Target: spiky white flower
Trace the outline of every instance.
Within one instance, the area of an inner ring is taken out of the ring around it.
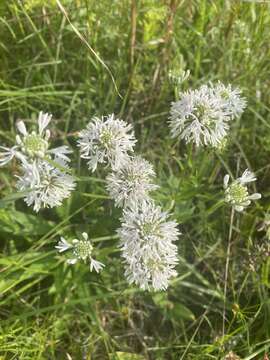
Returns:
[[[148,161],[144,159],[139,156],[134,157],[129,159],[118,171],[114,172],[107,176],[106,180],[107,184],[107,189],[110,195],[115,201],[116,206],[120,207],[130,205],[135,202],[140,202],[148,198],[149,192],[154,190],[158,188],[158,186],[152,183],[155,176],[155,172],[152,165]]]
[[[124,162],[129,158],[129,153],[133,152],[133,148],[136,141],[132,129],[132,125],[128,124],[122,120],[115,118],[114,114],[103,116],[100,118],[94,117],[84,130],[80,131],[78,145],[80,147],[81,157],[88,160],[88,168],[95,172],[98,163],[107,163],[115,170],[122,166]]]
[[[242,114],[247,105],[247,102],[245,98],[241,96],[242,92],[239,88],[233,88],[231,84],[225,85],[219,81],[217,84],[211,84],[212,87],[214,91],[217,96],[221,97],[223,104],[222,104],[224,112],[230,114],[231,119],[239,118]]]
[[[38,212],[42,208],[60,206],[63,200],[69,197],[71,193],[75,188],[76,184],[74,178],[66,172],[67,168],[67,164],[61,159],[55,158],[53,164],[43,160],[37,160],[22,166],[23,174],[18,177],[17,187],[19,191],[25,192],[25,197],[24,199],[28,206],[32,206],[33,204],[34,211]]]
[[[180,234],[175,221],[167,221],[169,215],[165,212],[162,212],[160,207],[156,206],[153,202],[144,202],[139,204],[135,204],[131,207],[124,209],[121,226],[118,231],[122,253],[125,263],[125,274],[129,283],[134,283],[144,289],[164,290],[168,288],[169,280],[177,275],[175,267],[178,261],[177,254],[177,247],[174,243]]]
[[[82,239],[78,240],[79,239],[73,239],[71,243],[67,241],[62,237],[55,248],[61,253],[68,250],[72,250],[73,257],[68,259],[67,262],[69,264],[75,264],[81,260],[85,262],[89,262],[91,273],[94,269],[98,274],[102,270],[105,265],[102,263],[96,260],[92,257],[93,253],[93,247],[87,233],[83,232],[82,235]]]
[[[246,184],[250,182],[254,182],[256,179],[255,174],[246,169],[240,178],[235,179],[229,186],[229,177],[228,173],[224,178],[225,200],[227,203],[231,204],[234,209],[239,212],[243,211],[245,207],[249,206],[252,200],[256,200],[261,198],[261,194],[257,193],[249,194]]]
[[[50,131],[46,129],[50,122],[53,115],[46,113],[40,112],[37,122],[38,124],[38,128],[30,133],[28,132],[26,127],[24,121],[20,120],[17,124],[17,128],[20,134],[17,135],[16,138],[17,145],[10,148],[4,147],[0,147],[4,151],[0,153],[0,166],[6,165],[14,156],[23,163],[29,163],[37,159],[42,159],[46,157],[46,156],[50,158],[52,154],[53,155],[63,159],[67,162],[71,160],[66,156],[72,152],[67,146],[62,146],[51,149],[49,149],[49,145]]]
[[[194,142],[196,146],[203,145],[210,145],[216,147],[226,135],[229,126],[230,114],[224,109],[221,97],[216,95],[212,87],[203,84],[200,88],[181,93],[179,101],[173,102],[171,108],[169,125],[171,129],[171,134],[173,138],[178,137],[185,140],[187,143]]]

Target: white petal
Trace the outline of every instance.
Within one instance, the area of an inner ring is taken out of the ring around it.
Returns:
[[[67,250],[69,248],[66,248],[60,244],[61,245],[56,245],[55,247],[59,252],[60,253],[61,253]]]
[[[77,263],[77,259],[75,258],[73,259],[68,259],[67,262],[68,264],[73,265]]]
[[[15,148],[16,150],[16,147],[10,148],[8,148],[1,146],[0,145],[0,149],[5,151],[1,152],[0,153],[0,166],[4,166],[5,165],[10,161],[12,160],[16,153]]]
[[[70,244],[66,241],[64,237],[59,238],[61,239],[61,242],[65,244],[70,246]]]
[[[90,269],[91,273],[93,269],[94,269],[98,274],[101,269],[102,271],[102,269],[105,265],[102,263],[91,258],[90,267]]]
[[[236,205],[235,208],[236,211],[241,212],[242,212],[244,208],[245,207],[241,206]]]
[[[48,141],[50,139],[51,133],[49,129],[48,128],[45,132],[45,140]]]
[[[257,200],[261,198],[261,194],[259,193],[255,193],[249,196],[250,201],[251,200]]]
[[[255,181],[256,179],[255,174],[248,169],[247,168],[239,179],[239,181],[243,184]]]
[[[27,134],[27,132],[24,122],[21,120],[17,122],[17,128],[21,134],[23,134],[25,137]]]
[[[18,135],[16,135],[16,143],[19,145],[23,144],[22,143],[21,137]]]
[[[70,161],[69,157],[65,154],[69,154],[73,152],[73,151],[68,148],[68,146],[62,146],[52,149],[51,148],[48,152],[53,154],[58,157],[63,159],[64,160],[68,162],[70,162]]]
[[[39,114],[38,122],[39,130],[39,134],[42,134],[45,129],[48,125],[51,120],[52,116],[51,114],[45,113],[43,113],[42,110]]]
[[[73,247],[72,246],[72,245],[67,242],[62,236],[60,241],[59,241],[57,246],[55,246],[56,250],[57,248],[60,253],[65,251]]]
[[[14,155],[15,155],[15,157],[21,161],[23,165],[24,166],[28,166],[29,164],[27,158],[21,153],[16,151]]]
[[[227,174],[224,176],[223,185],[224,183],[224,189],[226,189],[227,188],[230,176]]]
[[[85,232],[84,233],[83,231],[82,236],[87,242],[88,238],[88,234]]]

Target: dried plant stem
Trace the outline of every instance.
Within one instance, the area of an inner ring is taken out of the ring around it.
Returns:
[[[135,53],[136,37],[137,19],[137,5],[136,0],[132,0],[131,5],[131,31],[130,50],[130,62],[131,72],[133,71],[134,59]]]

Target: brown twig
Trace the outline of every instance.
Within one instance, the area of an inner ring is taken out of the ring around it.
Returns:
[[[176,11],[180,3],[180,0],[169,0],[168,5],[167,3],[168,8],[168,12],[166,24],[166,32],[164,36],[164,40],[162,43],[163,48],[161,54],[161,60],[159,64],[158,64],[154,73],[153,80],[153,88],[155,88],[159,82],[161,73],[164,67],[165,67],[169,60],[170,54],[170,45],[173,33],[174,21]]]
[[[131,74],[133,71],[134,60],[135,52],[136,37],[137,19],[137,2],[136,0],[132,0],[131,3],[131,30],[130,49],[130,64]]]

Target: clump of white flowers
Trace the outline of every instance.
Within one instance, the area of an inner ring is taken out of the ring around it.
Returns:
[[[228,203],[237,211],[241,212],[245,208],[251,204],[251,200],[256,200],[261,198],[261,194],[257,193],[254,193],[250,195],[247,186],[248,183],[256,181],[255,174],[246,169],[240,178],[235,179],[229,186],[229,177],[228,173],[224,178],[225,200]]]
[[[140,156],[133,154],[136,141],[132,125],[112,115],[99,117],[93,117],[87,127],[79,132],[78,146],[82,158],[87,160],[89,170],[94,172],[99,164],[105,164],[110,173],[106,178],[106,187],[116,206],[123,209],[121,225],[117,231],[120,239],[120,246],[125,268],[125,275],[129,283],[137,285],[142,289],[155,291],[166,290],[171,279],[178,275],[175,268],[178,263],[177,247],[176,243],[180,234],[177,223],[152,200],[151,195],[158,187],[155,183],[156,176],[153,165]],[[4,166],[13,159],[18,159],[20,166],[16,188],[24,195],[25,202],[37,212],[42,208],[51,208],[61,205],[63,200],[69,198],[71,193],[75,188],[75,180],[69,167],[69,155],[72,151],[66,146],[50,147],[50,133],[48,126],[52,118],[50,114],[40,112],[35,129],[29,132],[24,122],[20,120],[17,124],[18,133],[15,146],[10,147],[0,146],[0,166]],[[180,93],[180,100],[172,103],[169,123],[172,137],[183,139],[188,143],[193,142],[197,146],[205,145],[220,149],[225,146],[230,123],[241,116],[246,106],[246,100],[242,97],[239,89],[220,82],[201,86],[197,89]],[[94,258],[95,250],[87,234],[83,232],[79,238],[68,241],[62,236],[56,247],[60,254],[67,251],[70,255],[67,262],[73,264],[82,261],[90,265],[90,271],[100,272],[105,265]],[[262,197],[259,193],[249,194],[247,184],[256,180],[255,175],[247,169],[242,176],[229,183],[229,174],[224,177],[225,200],[237,211],[243,211],[252,201]],[[177,85],[181,84],[189,75],[189,71],[178,76]]]
[[[178,239],[179,233],[176,221],[168,221],[169,214],[163,211],[152,202],[147,201],[124,209],[123,213],[122,224],[118,231],[122,253],[125,263],[125,274],[129,283],[134,283],[143,289],[165,290],[168,286],[169,280],[177,275],[175,267],[178,261],[177,254],[177,246],[173,243]]]
[[[226,86],[219,82],[215,85],[211,84],[201,86],[197,89],[180,93],[180,100],[172,103],[170,113],[169,125],[171,130],[171,134],[173,138],[185,139],[186,143],[194,142],[196,146],[204,145],[208,146],[217,147],[226,136],[229,128],[229,122],[235,118],[241,115],[246,105],[245,100],[241,98],[239,89],[232,89],[231,85]]]
[[[54,158],[53,165],[47,161],[42,160],[34,162],[30,164],[27,163],[22,166],[23,174],[18,177],[17,187],[19,191],[25,192],[25,196],[24,199],[28,206],[33,206],[34,211],[38,212],[42,208],[60,206],[63,200],[70,197],[71,192],[75,189],[76,186],[74,178],[66,172],[67,166],[65,162],[58,158]],[[55,167],[55,164],[60,167]]]
[[[88,160],[88,166],[90,170],[95,171],[98,163],[109,164],[113,170],[117,170],[129,157],[129,152],[133,153],[133,148],[136,142],[132,129],[132,125],[128,124],[122,120],[115,118],[114,114],[103,116],[100,118],[94,117],[84,130],[80,131],[78,145],[80,147],[81,157]]]
[[[149,192],[154,190],[158,188],[158,186],[152,183],[155,176],[155,172],[153,166],[146,160],[139,156],[134,156],[136,157],[131,158],[117,171],[113,172],[106,177],[107,185],[107,189],[110,195],[115,201],[116,206],[121,207],[130,205],[137,202],[140,202],[148,198]]]
[[[70,243],[62,237],[55,248],[61,253],[65,251],[70,250],[72,255],[67,261],[68,264],[75,264],[79,261],[88,262],[90,266],[91,273],[94,269],[98,274],[102,270],[105,265],[98,261],[93,258],[93,253],[94,249],[92,244],[89,238],[87,233],[81,233],[81,239],[73,239]]]
[[[177,262],[177,247],[173,242],[177,240],[179,235],[176,222],[167,220],[169,214],[162,212],[160,207],[156,206],[151,198],[150,193],[158,188],[154,181],[156,175],[152,165],[140,156],[133,155],[133,150],[136,140],[131,126],[111,114],[100,119],[95,117],[88,125],[86,129],[80,132],[78,144],[81,152],[81,157],[87,159],[89,169],[95,171],[99,163],[109,165],[111,172],[106,179],[106,187],[116,206],[123,208],[123,216],[121,220],[121,226],[118,231],[121,241],[121,248],[126,268],[125,274],[129,282],[137,284],[143,289],[166,290],[170,279],[178,274],[175,269]]]
[[[25,201],[28,206],[32,206],[37,213],[42,207],[51,207],[60,206],[63,200],[70,196],[71,191],[75,189],[75,180],[69,173],[68,163],[70,160],[68,156],[72,151],[66,146],[61,146],[50,149],[50,132],[47,128],[53,116],[47,113],[40,112],[37,121],[37,125],[35,130],[28,132],[25,124],[23,120],[18,121],[17,126],[19,133],[16,137],[16,145],[10,148],[1,146],[0,159],[0,166],[4,166],[15,157],[19,161],[20,167],[19,166],[20,175],[16,176],[18,179],[17,186],[18,190],[25,193]]]

